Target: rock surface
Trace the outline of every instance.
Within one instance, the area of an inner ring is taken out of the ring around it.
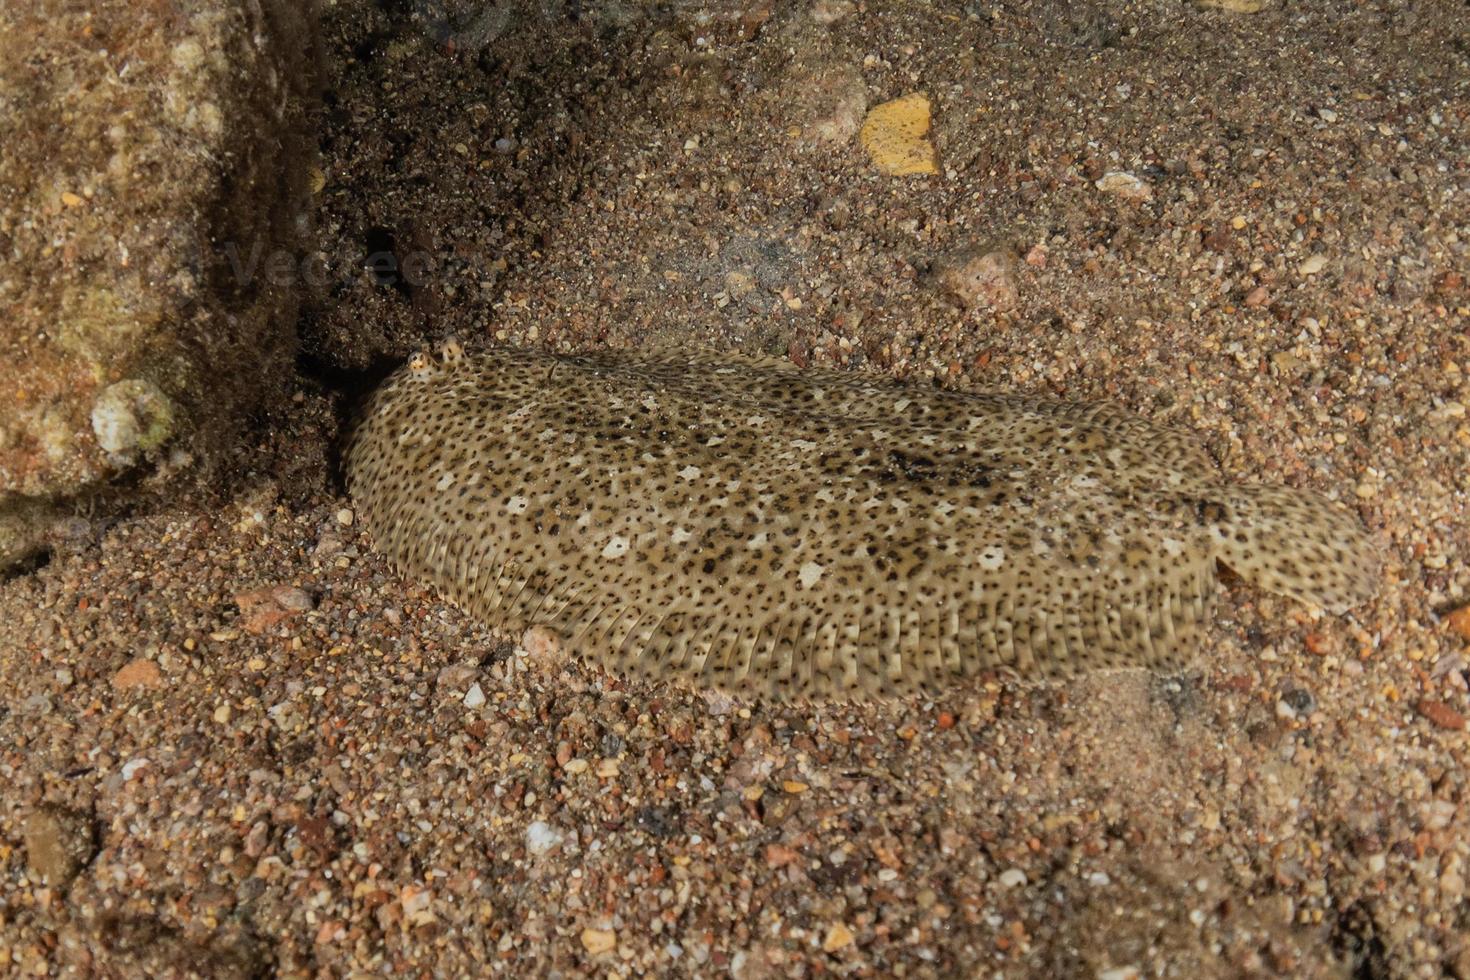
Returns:
[[[55,503],[98,492],[111,478],[173,455],[173,466],[213,455],[249,412],[278,390],[293,357],[296,296],[287,264],[267,265],[271,253],[297,254],[306,223],[308,146],[315,143],[305,121],[313,90],[312,6],[289,1],[202,0],[181,5],[139,5],[113,0],[92,4],[44,0],[0,6],[0,311],[0,568],[38,548]]]

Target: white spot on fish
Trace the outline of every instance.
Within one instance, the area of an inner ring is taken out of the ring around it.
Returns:
[[[910,399],[906,398],[902,398],[894,404],[894,410],[900,413],[904,412],[912,403]]]
[[[454,484],[456,478],[454,473],[450,472],[446,472],[437,482],[435,486],[436,491],[442,492],[446,490]]]
[[[690,482],[700,476],[702,471],[697,467],[692,465],[688,465],[680,470],[677,475],[682,479]]]
[[[1172,557],[1176,557],[1183,553],[1184,547],[1183,543],[1175,538],[1163,537],[1160,542],[1167,554]]]
[[[529,502],[527,498],[519,495],[508,497],[505,508],[510,514],[519,514],[523,513],[527,510]]]
[[[689,541],[692,536],[689,531],[681,527],[676,527],[672,533],[672,539],[675,544],[683,544]]]
[[[1004,564],[1005,554],[1003,547],[999,545],[990,545],[980,552],[979,559],[979,565],[983,568],[991,571],[998,570]]]
[[[760,532],[752,537],[749,541],[747,547],[751,549],[757,549],[766,545],[768,540],[768,536],[766,532]]]
[[[802,588],[810,588],[820,579],[824,571],[824,566],[814,561],[809,561],[800,567],[798,574],[798,582]]]
[[[605,559],[612,559],[621,557],[627,553],[629,549],[630,543],[628,539],[620,536],[613,536],[601,552],[601,556]]]

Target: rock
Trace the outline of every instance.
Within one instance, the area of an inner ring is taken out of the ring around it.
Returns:
[[[551,666],[565,661],[565,652],[561,635],[549,627],[538,625],[525,630],[520,645],[531,661],[542,666]]]
[[[1003,872],[999,877],[999,881],[1002,886],[1009,888],[1018,887],[1027,884],[1027,877],[1021,869],[1017,868],[1011,868]]]
[[[782,88],[781,97],[786,115],[809,143],[844,144],[850,141],[862,127],[867,107],[867,88],[860,71],[852,65],[838,64],[825,64],[792,71]]]
[[[66,889],[95,852],[95,836],[91,816],[81,812],[50,804],[37,808],[26,821],[24,835],[28,873],[51,887]]]
[[[158,665],[151,660],[140,658],[130,662],[116,672],[112,679],[112,685],[115,690],[122,691],[138,688],[157,688],[165,686]]]
[[[1199,5],[1205,8],[1222,10],[1227,12],[1252,14],[1257,13],[1271,6],[1275,0],[1198,0]]]
[[[930,137],[931,107],[926,93],[918,92],[880,104],[869,111],[860,132],[862,142],[876,167],[883,173],[894,176],[918,174],[935,174],[939,172],[936,152]]]
[[[466,708],[471,710],[475,710],[483,706],[486,702],[486,697],[480,685],[476,682],[468,690],[465,694],[463,699],[463,703]]]
[[[829,26],[838,22],[852,13],[856,5],[850,0],[816,0],[809,12],[812,19],[816,23],[823,26]]]
[[[1319,253],[1308,258],[1302,262],[1298,269],[1299,273],[1303,276],[1313,276],[1320,273],[1326,268],[1328,261],[1327,257]]]
[[[259,636],[283,622],[313,608],[313,602],[310,594],[299,588],[279,585],[265,587],[240,593],[234,597],[242,616],[241,627],[248,632]]]
[[[526,845],[529,852],[533,855],[542,855],[557,847],[562,841],[562,834],[545,821],[535,821],[528,826],[526,832]]]
[[[960,254],[939,263],[937,276],[941,285],[965,306],[971,309],[1012,310],[1018,303],[1018,290],[1014,280],[1015,258],[1009,251],[1000,248],[984,251],[977,250]]]
[[[1258,285],[1253,289],[1244,297],[1243,304],[1249,308],[1258,308],[1267,305],[1270,300],[1269,290],[1263,285]]]
[[[1457,608],[1448,614],[1445,621],[1451,630],[1463,639],[1470,640],[1470,604]]]
[[[442,698],[463,698],[469,686],[473,683],[480,670],[478,663],[472,660],[467,660],[441,668],[436,675],[436,686]]]
[[[854,939],[854,933],[844,924],[840,922],[833,924],[829,929],[823,943],[823,950],[828,953],[834,953],[850,945]]]
[[[1416,712],[1437,727],[1445,730],[1462,731],[1466,729],[1466,718],[1459,712],[1442,702],[1427,698],[1422,698],[1415,703]]]
[[[583,946],[589,954],[596,955],[612,951],[616,946],[616,934],[610,930],[587,928],[581,932],[581,941]]]
[[[1106,174],[1095,182],[1095,186],[1100,190],[1115,197],[1135,203],[1143,203],[1153,199],[1152,187],[1145,181],[1133,174],[1121,171],[1113,171]]]
[[[7,351],[0,379],[0,568],[45,548],[38,526],[85,494],[88,508],[101,509],[144,486],[168,487],[168,475],[185,463],[217,457],[239,433],[253,408],[282,396],[293,363],[296,293],[290,282],[261,283],[268,255],[300,255],[309,209],[307,174],[316,138],[307,121],[314,96],[315,30],[309,6],[289,0],[202,0],[183,9],[106,0],[79,6],[56,0],[0,5],[0,67],[6,111],[0,114],[0,310],[0,349]],[[167,464],[161,481],[114,483],[112,477],[147,464]],[[117,73],[125,51],[126,83]]]

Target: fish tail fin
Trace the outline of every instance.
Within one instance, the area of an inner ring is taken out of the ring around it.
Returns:
[[[1382,560],[1378,548],[1355,515],[1318,493],[1278,486],[1232,486],[1218,487],[1219,512],[1205,515],[1213,525],[1217,558],[1242,578],[1264,590],[1286,595],[1338,614],[1366,601],[1376,593],[1381,576]]]

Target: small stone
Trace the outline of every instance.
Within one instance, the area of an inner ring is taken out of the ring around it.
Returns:
[[[543,664],[560,663],[564,658],[564,648],[561,635],[549,627],[538,625],[530,628],[524,632],[520,644],[530,660]]]
[[[612,951],[616,946],[616,934],[610,930],[587,928],[581,932],[581,942],[589,954],[596,955]]]
[[[1018,303],[1018,290],[1014,279],[1015,257],[1005,250],[994,249],[964,253],[941,263],[938,272],[939,282],[966,307],[974,309],[1012,310]]]
[[[785,780],[782,784],[783,789],[786,793],[794,795],[800,794],[806,792],[808,788],[807,784],[799,781],[791,780]]]
[[[563,767],[563,771],[570,775],[577,775],[586,772],[589,768],[589,763],[586,759],[578,757],[568,760]]]
[[[596,771],[599,778],[615,778],[619,773],[620,769],[620,765],[617,759],[613,758],[604,758],[599,763]]]
[[[140,658],[131,661],[113,675],[112,685],[115,690],[122,691],[138,688],[159,688],[165,686],[158,665],[150,660]]]
[[[263,634],[286,620],[313,608],[314,603],[309,593],[300,588],[279,585],[259,588],[236,594],[234,599],[242,615],[241,627],[248,632],[257,635]]]
[[[1201,7],[1212,9],[1216,9],[1234,13],[1255,14],[1271,6],[1274,0],[1198,0]]]
[[[854,9],[854,3],[850,0],[817,0],[810,9],[810,15],[813,21],[822,26],[830,26],[851,14]]]
[[[1039,243],[1031,247],[1024,258],[1027,265],[1037,268],[1046,268],[1048,260],[1048,250],[1044,244]]]
[[[479,670],[478,662],[472,661],[463,661],[440,669],[436,676],[436,686],[442,697],[460,697],[459,692],[464,691],[474,682]]]
[[[28,873],[33,878],[50,886],[63,889],[69,886],[94,853],[95,838],[92,820],[87,814],[50,804],[37,808],[26,821],[24,835]]]
[[[1246,295],[1243,302],[1246,307],[1253,308],[1258,308],[1267,305],[1270,300],[1270,293],[1264,285],[1258,285]]]
[[[1470,604],[1458,608],[1448,614],[1445,621],[1452,631],[1463,639],[1470,640]]]
[[[480,708],[486,703],[486,697],[480,685],[475,682],[465,694],[463,699],[463,703],[466,708],[473,710]]]
[[[834,953],[850,945],[854,939],[854,934],[845,924],[838,922],[831,926],[823,943],[823,950],[828,953]]]
[[[528,851],[534,855],[542,855],[557,847],[562,841],[562,834],[545,821],[535,821],[528,826],[526,832],[526,843]]]
[[[1095,182],[1095,186],[1103,192],[1122,199],[1136,203],[1147,202],[1153,198],[1153,188],[1145,181],[1130,173],[1119,171],[1113,171],[1106,174]]]
[[[860,71],[852,65],[822,65],[794,72],[783,85],[782,98],[787,105],[787,115],[801,135],[814,143],[843,144],[849,142],[862,126],[867,109],[867,88]]]
[[[1316,254],[1308,258],[1301,263],[1298,270],[1301,275],[1306,276],[1313,276],[1323,271],[1328,264],[1328,260],[1326,256],[1320,254]]]
[[[1017,868],[1011,868],[1003,872],[999,877],[999,881],[1002,886],[1009,888],[1018,887],[1027,884],[1027,877],[1021,869]]]
[[[862,143],[880,172],[893,176],[920,174],[937,174],[939,170],[936,152],[930,138],[931,112],[930,102],[926,94],[918,92],[873,107],[868,113],[860,133]]]
[[[349,508],[342,508],[337,511],[336,518],[339,524],[345,527],[351,527],[355,519],[354,511]]]
[[[1329,635],[1317,632],[1310,632],[1304,638],[1304,645],[1310,653],[1319,656],[1325,656],[1333,652],[1333,644]]]
[[[1464,715],[1442,702],[1422,697],[1415,705],[1415,711],[1437,727],[1445,730],[1462,731],[1466,728],[1466,720]]]

